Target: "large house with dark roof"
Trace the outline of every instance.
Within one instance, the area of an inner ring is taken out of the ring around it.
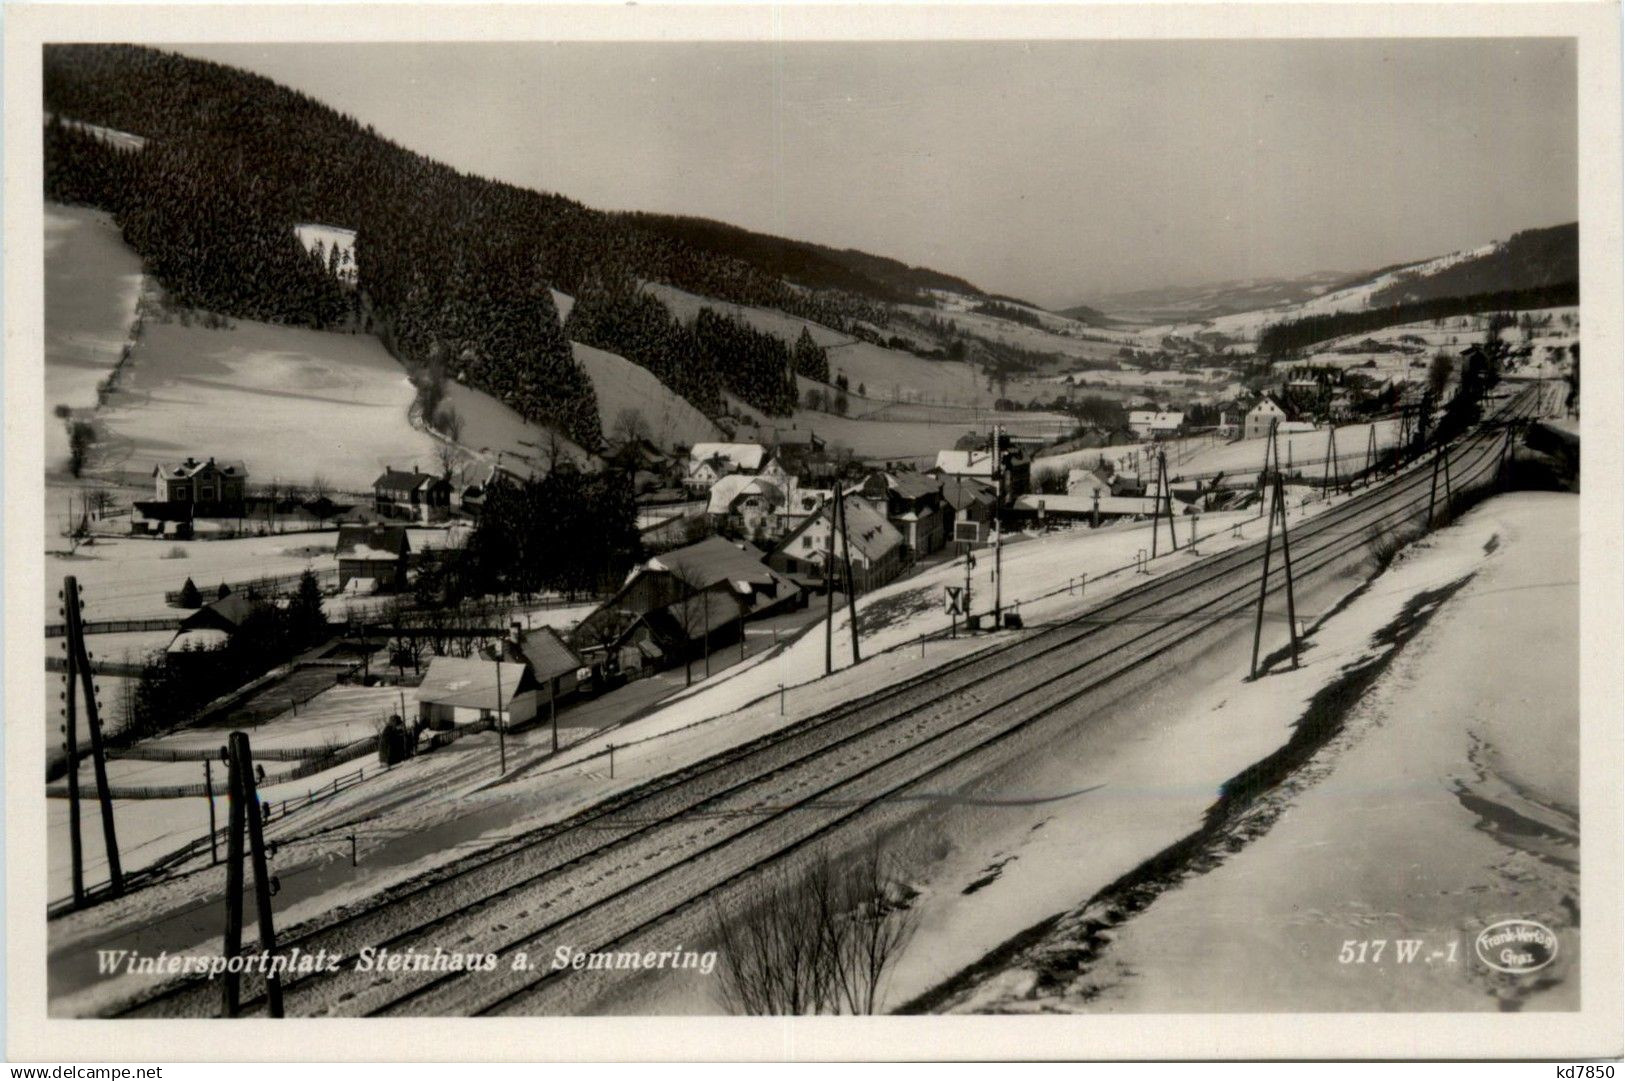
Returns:
[[[213,457],[201,461],[190,456],[183,461],[159,464],[153,469],[154,501],[160,503],[191,504],[199,510],[240,506],[245,498],[247,470],[242,461],[217,462]]]
[[[877,471],[867,476],[857,494],[881,513],[903,538],[906,558],[917,558],[931,554],[942,547],[947,529],[942,477],[910,471],[889,472]]]
[[[414,465],[410,471],[401,471],[390,467],[374,482],[375,510],[385,517],[423,522],[443,521],[450,515],[451,485],[445,478],[419,472]]]
[[[844,572],[843,559],[849,549],[855,591],[860,593],[882,586],[900,573],[905,564],[905,547],[902,534],[876,509],[856,494],[848,493],[844,501],[845,537],[833,528],[837,502],[832,499],[807,518],[772,550],[767,560],[770,566],[787,574],[812,576],[827,581],[829,576],[825,564],[833,533],[834,573],[838,579]]]

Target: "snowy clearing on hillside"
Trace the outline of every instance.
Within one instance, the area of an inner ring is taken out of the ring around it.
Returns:
[[[1183,723],[1204,723],[1203,751],[1163,760],[1156,774],[1112,785],[1143,811],[1156,806],[1143,797],[1170,784],[1166,770],[1182,761],[1244,764],[1279,740],[1313,699],[1357,671],[1376,672],[1326,740],[1302,765],[1214,836],[1195,861],[1150,879],[1124,915],[1125,894],[1099,895],[1068,913],[1033,946],[1023,948],[952,1006],[969,1011],[1455,1010],[1572,1009],[1578,1005],[1578,698],[1573,673],[1578,662],[1578,499],[1553,493],[1520,493],[1494,499],[1407,552],[1344,610],[1312,633],[1302,669],[1214,688],[1182,709]],[[1476,960],[1473,943],[1481,930],[1502,919],[1537,919],[1559,936],[1555,961],[1534,979],[1502,975]],[[1015,904],[1051,845],[1069,843],[1055,824],[1004,870],[991,906]],[[1186,829],[1198,829],[1226,774],[1210,769],[1210,779],[1183,798]],[[909,955],[927,965],[932,944],[975,921],[975,901],[916,941]],[[1339,959],[1345,941],[1387,940],[1387,956],[1363,965]],[[1108,799],[1091,797],[1088,816],[1094,838],[1119,835]],[[1422,942],[1415,961],[1400,961],[1396,939]],[[1233,754],[1233,741],[1255,741],[1249,752]]]
[[[124,244],[111,215],[98,210],[45,203],[44,353],[45,457],[47,471],[64,470],[69,449],[65,422],[53,414],[60,405],[77,410],[92,410],[97,404],[97,386],[112,372],[129,337],[143,283],[141,260]]]
[[[573,355],[592,381],[603,434],[607,442],[615,437],[623,413],[635,412],[647,426],[649,438],[662,450],[669,450],[676,444],[686,445],[722,439],[723,432],[695,407],[660,383],[652,372],[618,355],[572,341]]]
[[[320,477],[342,492],[366,492],[385,467],[433,463],[436,441],[410,425],[407,412],[415,394],[406,373],[375,338],[234,320],[230,330],[148,320],[142,341],[98,420],[105,434],[96,464],[98,472],[148,479],[157,462],[193,456],[244,460],[251,485],[305,485]]]

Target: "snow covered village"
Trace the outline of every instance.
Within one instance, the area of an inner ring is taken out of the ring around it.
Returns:
[[[998,47],[783,46],[781,102],[796,145],[761,178],[772,122],[748,108],[726,134],[694,119],[769,77],[764,46],[524,47],[46,45],[43,54],[44,581],[45,737],[47,1011],[54,1018],[1577,1011],[1580,1007],[1580,363],[1582,342],[1573,41],[1385,42],[1394,87],[1365,82],[1372,42],[1053,43],[1018,57]],[[1039,139],[976,96],[995,81],[1021,102],[1065,98],[1066,122],[1123,142],[1111,176],[1069,134]],[[1246,101],[1290,100],[1256,142],[1196,77],[1212,60]],[[459,102],[502,98],[522,67],[528,108],[559,119],[538,142],[517,117],[470,119]],[[1470,152],[1519,180],[1446,190]],[[1119,111],[1116,127],[1091,118],[1085,70]],[[1344,88],[1360,100],[1331,102],[1304,89],[1309,67]],[[1172,178],[1175,150],[1235,169]],[[1315,160],[1313,184],[1277,171],[1296,147]],[[1178,110],[1136,105],[1147,69]],[[660,75],[666,98],[612,93]],[[1352,175],[1390,191],[1355,198]]]

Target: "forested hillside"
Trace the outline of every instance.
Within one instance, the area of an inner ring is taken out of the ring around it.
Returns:
[[[584,298],[571,319],[583,342],[627,356],[707,412],[720,408],[720,386],[767,413],[783,415],[795,405],[793,361],[784,344],[719,316],[685,328],[626,284],[654,280],[725,301],[779,308],[838,327],[885,320],[885,309],[855,294],[809,291],[785,283],[771,244],[738,245],[731,232],[642,227],[634,216],[601,213],[565,198],[461,173],[403,148],[305,95],[233,68],[135,46],[63,45],[44,50],[44,95],[49,114],[144,136],[145,149],[127,152],[56,121],[45,130],[47,197],[111,210],[129,242],[179,302],[248,318],[324,328],[351,321],[381,337],[409,365],[441,365],[448,374],[503,401],[527,419],[554,423],[589,450],[601,444],[600,421],[591,383],[571,355],[547,286]],[[358,289],[342,287],[297,241],[292,226],[305,221],[355,229]],[[848,286],[879,281],[863,264],[899,265],[847,252]],[[730,252],[695,246],[720,235],[736,250],[768,261],[766,269]]]

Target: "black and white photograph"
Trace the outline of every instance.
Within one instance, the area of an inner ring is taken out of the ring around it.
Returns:
[[[39,684],[25,710],[8,690],[8,812],[40,832],[7,843],[12,919],[37,937],[39,982],[8,1008],[161,1040],[159,1021],[368,1018],[393,1035],[334,1055],[412,1056],[412,1019],[649,1018],[680,1025],[765,1017],[1049,1019],[1429,1017],[1557,1032],[1611,1002],[1613,1020],[1574,1053],[1619,1054],[1618,123],[1589,139],[1587,78],[1618,94],[1618,9],[1599,35],[1482,14],[1482,32],[1250,33],[1118,33],[1079,8],[1043,33],[653,34],[431,35],[357,15],[356,33],[204,36],[186,16],[30,43],[22,73],[38,112],[8,99],[8,274],[38,298],[8,329],[7,397],[9,538],[36,570],[7,561],[8,673]],[[933,1057],[928,1045],[879,1042],[867,1055]],[[1444,1053],[1424,1029],[1403,1055]],[[25,250],[9,213],[30,206]]]

